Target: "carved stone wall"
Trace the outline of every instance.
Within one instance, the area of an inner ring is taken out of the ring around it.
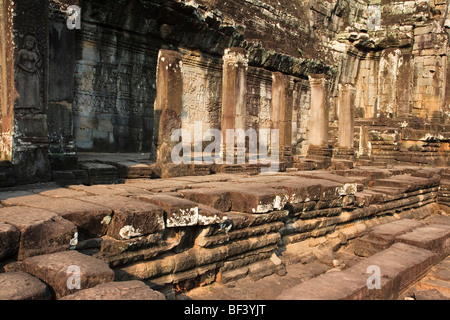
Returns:
[[[196,55],[192,52],[186,52],[183,61],[183,109],[182,118],[183,128],[189,131],[193,138],[195,122],[201,122],[203,125],[202,129],[204,133],[209,129],[220,129],[222,84],[222,62],[218,59],[214,57],[207,57]]]
[[[156,93],[155,82],[157,51],[143,43],[141,39],[130,39],[128,34],[123,32],[118,33],[108,28],[84,23],[83,32],[78,39],[80,48],[75,65],[75,90],[73,107],[74,125],[74,133],[78,149],[87,151],[130,152],[149,152],[151,145],[151,140],[153,129],[153,104]]]

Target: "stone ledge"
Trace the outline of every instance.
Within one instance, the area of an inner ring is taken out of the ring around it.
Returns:
[[[151,289],[141,281],[126,281],[124,282],[112,282],[101,284],[89,289],[82,290],[76,293],[64,297],[59,300],[120,300],[166,300],[165,296],[161,293]]]

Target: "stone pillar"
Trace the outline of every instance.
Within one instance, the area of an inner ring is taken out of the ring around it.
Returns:
[[[339,97],[339,105],[338,128],[338,146],[335,150],[334,157],[341,159],[353,160],[355,152],[354,147],[354,108],[356,91],[354,85],[349,83],[340,84]]]
[[[5,0],[0,2],[1,8],[0,30],[1,44],[0,52],[1,78],[1,91],[2,144],[1,149],[2,160],[11,161],[13,165],[16,178],[19,183],[25,183],[50,180],[50,169],[48,157],[48,140],[47,119],[48,97],[48,49],[49,45],[48,10],[49,5],[47,0],[26,1],[22,0],[15,1]]]
[[[310,75],[309,79],[311,90],[310,117],[309,128],[309,146],[307,158],[317,160],[323,161],[323,167],[326,167],[331,164],[331,154],[328,142],[329,132],[328,134],[329,120],[328,80],[324,74],[317,74],[313,75]]]
[[[272,108],[271,113],[272,129],[278,129],[279,133],[280,161],[292,163],[292,119],[293,97],[293,93],[289,77],[279,72],[273,73],[272,90]]]
[[[81,30],[67,28],[67,10],[68,4],[56,3],[50,7],[49,46],[49,74],[52,74],[49,78],[48,101],[47,119],[49,135],[49,159],[52,170],[72,170],[78,168],[78,161],[75,140],[73,133],[73,117],[74,87],[80,85],[74,81],[76,43],[77,44],[76,36],[80,34]],[[70,5],[79,5],[78,1],[71,1]]]
[[[248,60],[246,51],[241,48],[231,48],[226,50],[223,59],[223,72],[222,95],[222,115],[221,120],[222,142],[222,149],[223,155],[226,155],[226,137],[228,128],[236,130],[241,129],[245,131],[246,106],[247,100],[247,80]],[[240,153],[245,152],[245,150],[239,149],[234,144],[234,159],[226,159],[227,163],[235,162],[235,160]]]
[[[163,165],[172,163],[171,155],[173,148],[180,142],[176,141],[171,141],[171,136],[174,131],[182,128],[181,116],[182,110],[183,78],[182,80],[182,63],[183,55],[179,52],[167,50],[159,50],[156,82],[157,90],[157,95],[154,108],[155,113],[154,145],[157,149],[157,154],[156,161],[159,165]]]

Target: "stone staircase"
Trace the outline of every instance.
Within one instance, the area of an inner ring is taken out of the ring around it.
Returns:
[[[404,292],[428,273],[433,266],[439,263],[450,254],[450,216],[432,217],[427,223],[410,220],[401,220],[376,227],[369,235],[358,240],[354,251],[367,257],[344,271],[329,272],[283,291],[277,298],[283,300],[370,300],[377,299],[390,300],[399,298]],[[375,269],[380,271],[379,278],[379,283],[377,288],[372,287],[371,276]],[[440,285],[448,290],[450,283],[450,279],[448,275],[445,283]],[[365,245],[370,245],[367,251]],[[450,297],[445,291],[447,299]]]

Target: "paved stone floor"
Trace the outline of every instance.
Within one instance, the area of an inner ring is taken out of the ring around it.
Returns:
[[[90,297],[100,292],[100,296],[110,297],[113,291],[118,299],[133,297],[204,300],[349,299],[447,299],[449,286],[450,220],[448,208],[437,203],[449,203],[447,190],[441,186],[450,186],[450,176],[442,171],[440,180],[435,169],[371,169],[369,178],[365,168],[359,168],[339,175],[329,171],[283,173],[274,177],[257,176],[246,174],[219,174],[204,176],[191,176],[168,179],[131,179],[122,184],[57,186],[54,182],[3,189],[0,193],[0,223],[0,253],[0,273],[0,285],[9,284],[10,291],[5,298],[73,298]],[[83,294],[72,295],[66,288],[67,265],[80,265],[91,272],[90,280]],[[146,235],[158,235],[164,228],[167,239],[157,242],[159,238],[145,237],[138,239],[143,246],[123,251],[123,246],[135,241],[121,231],[131,223]],[[188,200],[199,206],[197,224],[193,229],[190,221],[177,220],[171,208],[183,208]],[[177,295],[172,286],[186,280],[196,281],[207,275],[210,266],[216,281]],[[368,267],[376,265],[381,269],[381,289],[373,290],[367,287]],[[291,205],[292,216],[286,219],[288,210],[275,210],[278,195],[288,193],[292,199],[304,199]],[[148,274],[149,270],[159,270],[160,265],[145,254],[168,257],[167,273]],[[227,229],[224,235],[216,234],[215,223],[226,229],[223,218],[225,212],[235,229]],[[33,291],[16,290],[18,281],[26,286],[34,281]],[[155,281],[157,291],[149,291],[144,282]],[[267,197],[271,207],[255,205]],[[277,246],[281,239],[290,246]],[[226,261],[228,269],[218,271]],[[100,286],[98,282],[112,282],[107,286]],[[55,297],[49,294],[49,286],[55,293]],[[177,264],[177,270],[170,267]]]

